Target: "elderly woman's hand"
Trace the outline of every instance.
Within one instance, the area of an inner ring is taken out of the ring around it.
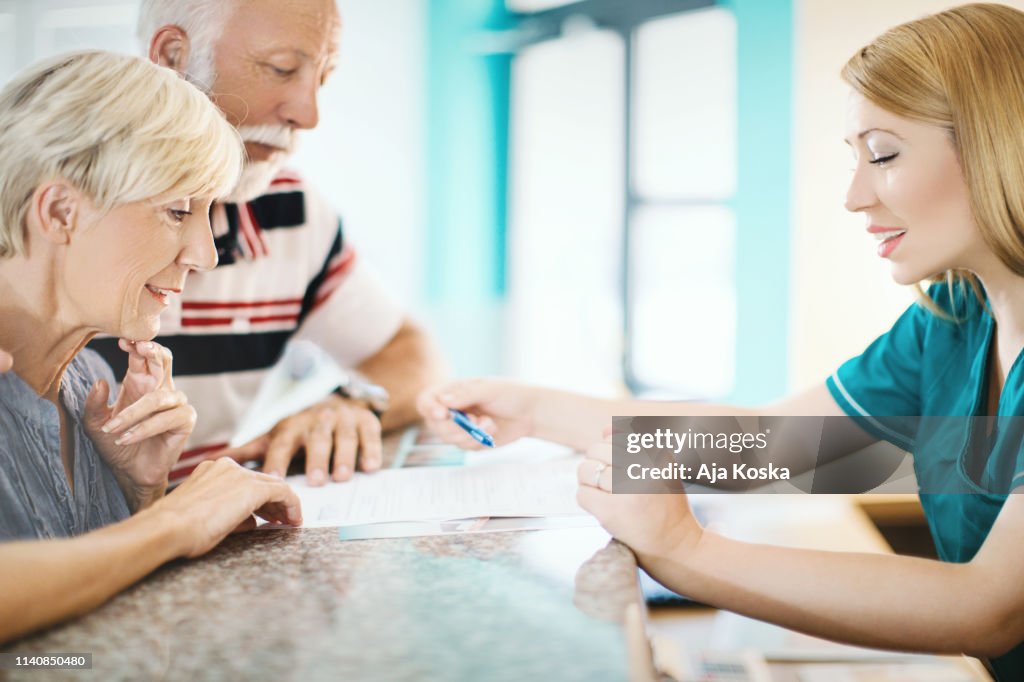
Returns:
[[[182,392],[175,390],[172,378],[172,357],[169,350],[153,342],[133,342],[121,339],[118,345],[129,354],[128,369],[114,405],[108,406],[110,387],[103,381],[97,382],[90,393],[85,408],[85,425],[87,432],[114,473],[134,512],[144,508],[163,495],[171,468],[178,459],[195,424],[196,413]]]
[[[183,483],[144,513],[163,517],[176,530],[174,541],[177,556],[196,557],[212,549],[228,534],[252,529],[257,525],[256,516],[274,524],[298,526],[302,524],[301,504],[296,494],[288,484],[276,477],[246,469],[230,458],[226,457],[202,462]]]

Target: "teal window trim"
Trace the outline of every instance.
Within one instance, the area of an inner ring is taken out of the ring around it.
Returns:
[[[736,386],[728,401],[743,404],[761,404],[777,398],[788,389],[791,267],[791,221],[793,86],[793,0],[725,0],[719,4],[733,11],[737,20],[738,111],[738,180],[734,206],[738,228],[737,257],[737,329]]]
[[[511,28],[514,16],[507,12],[503,0],[428,0],[427,79],[427,225],[425,286],[427,303],[448,303],[456,301],[472,307],[501,299],[506,294],[509,103],[511,84],[511,54],[489,50],[480,37]]]
[[[713,0],[586,0],[532,14],[510,14],[501,0],[429,0],[427,74],[428,89],[427,158],[428,219],[426,285],[428,302],[479,305],[502,300],[506,292],[509,115],[512,59],[520,47],[559,36],[563,20],[574,13],[589,16],[597,26],[617,30],[626,42],[627,94],[632,90],[632,29],[640,22],[661,15],[716,5]],[[737,219],[737,320],[736,383],[728,401],[744,404],[764,403],[787,390],[789,340],[793,31],[793,0],[720,0],[717,5],[731,10],[737,19],[738,115],[737,192],[732,203]],[[637,200],[632,191],[632,172],[625,173],[621,285],[626,319],[623,372],[630,389],[643,390],[631,375],[628,312],[629,228]],[[630,165],[631,96],[627,96],[624,141]],[[479,38],[489,35],[505,37],[487,46]]]

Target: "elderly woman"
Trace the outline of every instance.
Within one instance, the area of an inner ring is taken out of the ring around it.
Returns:
[[[140,59],[100,52],[83,52],[63,56],[30,68],[0,91],[0,325],[0,371],[0,397],[0,540],[13,541],[0,545],[0,642],[90,609],[170,559],[201,555],[234,529],[253,524],[253,511],[271,522],[300,523],[299,501],[279,479],[242,469],[228,460],[205,464],[170,496],[164,497],[167,476],[195,422],[195,412],[172,382],[170,353],[150,341],[158,332],[159,316],[181,290],[190,271],[211,268],[217,261],[207,212],[213,198],[229,190],[238,177],[242,151],[237,135],[207,98],[173,72]],[[118,336],[130,363],[118,388],[108,366],[83,345],[98,332]]]

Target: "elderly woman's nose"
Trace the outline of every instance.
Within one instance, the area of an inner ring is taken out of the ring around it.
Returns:
[[[211,270],[219,263],[210,222],[206,219],[197,221],[186,231],[186,242],[180,256],[179,261],[182,265],[192,269],[202,271]]]

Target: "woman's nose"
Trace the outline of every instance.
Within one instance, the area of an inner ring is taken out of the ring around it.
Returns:
[[[194,225],[189,228],[186,234],[186,242],[181,254],[180,263],[184,266],[194,270],[203,271],[211,270],[217,266],[218,258],[208,213],[204,212],[203,217],[194,221]]]

